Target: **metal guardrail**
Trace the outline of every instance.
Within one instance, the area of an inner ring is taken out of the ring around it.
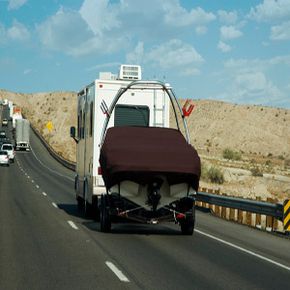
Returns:
[[[202,192],[198,192],[196,195],[195,200],[219,206],[241,210],[254,213],[261,214],[274,217],[282,221],[283,219],[283,205],[278,203],[279,204],[268,203],[270,202],[257,201],[246,199],[239,198],[235,197],[224,196],[208,193]]]
[[[57,153],[55,151],[46,141],[36,129],[31,125],[30,126],[31,128],[34,133],[39,139],[41,142],[45,147],[53,158],[55,159],[67,168],[73,171],[75,171],[76,164],[67,160],[62,157]]]

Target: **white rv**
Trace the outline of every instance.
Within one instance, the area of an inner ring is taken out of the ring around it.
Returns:
[[[71,136],[77,141],[77,158],[75,184],[76,198],[79,206],[84,208],[86,215],[90,212],[94,214],[98,212],[98,200],[100,196],[106,192],[99,162],[100,150],[100,145],[102,137],[102,132],[108,110],[120,88],[125,87],[133,81],[141,80],[141,67],[136,65],[121,65],[119,76],[111,73],[100,73],[99,78],[95,80],[78,93],[78,117],[77,128],[71,127]],[[124,126],[129,125],[157,127],[169,127],[169,100],[165,96],[165,92],[161,90],[157,90],[152,87],[152,90],[143,90],[137,88],[124,93],[120,103],[114,104],[114,109],[111,114],[108,127]]]

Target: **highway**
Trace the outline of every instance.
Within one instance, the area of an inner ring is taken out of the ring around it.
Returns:
[[[73,183],[74,173],[56,162],[49,154],[35,135],[31,131],[31,142],[32,152],[17,152],[15,163],[7,167],[0,167],[0,289],[289,289],[290,281],[290,240],[285,238],[213,217],[209,213],[197,212],[196,219],[196,229],[193,236],[181,236],[179,226],[172,224],[149,225],[131,224],[113,224],[111,233],[101,233],[98,223],[78,212],[74,195]],[[11,123],[8,130],[10,135]]]

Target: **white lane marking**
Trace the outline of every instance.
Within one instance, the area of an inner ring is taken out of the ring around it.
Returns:
[[[72,181],[74,181],[74,179],[67,176],[63,175],[59,173],[54,170],[53,170],[48,167],[38,158],[34,152],[34,151],[31,146],[31,151],[34,156],[38,161],[41,165],[53,173],[57,175]]]
[[[268,258],[254,252],[241,247],[234,244],[221,239],[214,236],[201,231],[196,229],[195,231],[207,237],[215,240],[222,243],[234,248],[251,255],[255,257],[273,264],[286,270],[290,271],[290,267],[289,267],[285,265]]]
[[[28,180],[30,177],[28,174],[27,176]]]
[[[73,223],[75,222],[69,221],[68,222],[68,223],[73,229],[78,230],[78,227]]]
[[[48,195],[44,192],[42,192],[42,195],[46,196]]]
[[[39,185],[36,185],[36,188],[39,189]]]
[[[31,180],[32,183],[34,183],[34,180]]]
[[[110,269],[121,281],[126,282],[130,282],[128,278],[122,273],[122,271],[117,268],[112,262],[106,261],[105,263]]]
[[[58,207],[56,203],[52,202],[52,204],[55,208],[59,208]]]

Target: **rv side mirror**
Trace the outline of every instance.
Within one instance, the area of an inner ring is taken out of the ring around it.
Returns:
[[[76,129],[73,125],[71,128],[70,126],[70,137],[72,137],[78,144],[78,139],[76,137]]]
[[[71,128],[70,126],[70,136],[73,138],[75,138],[76,129],[73,125]]]

